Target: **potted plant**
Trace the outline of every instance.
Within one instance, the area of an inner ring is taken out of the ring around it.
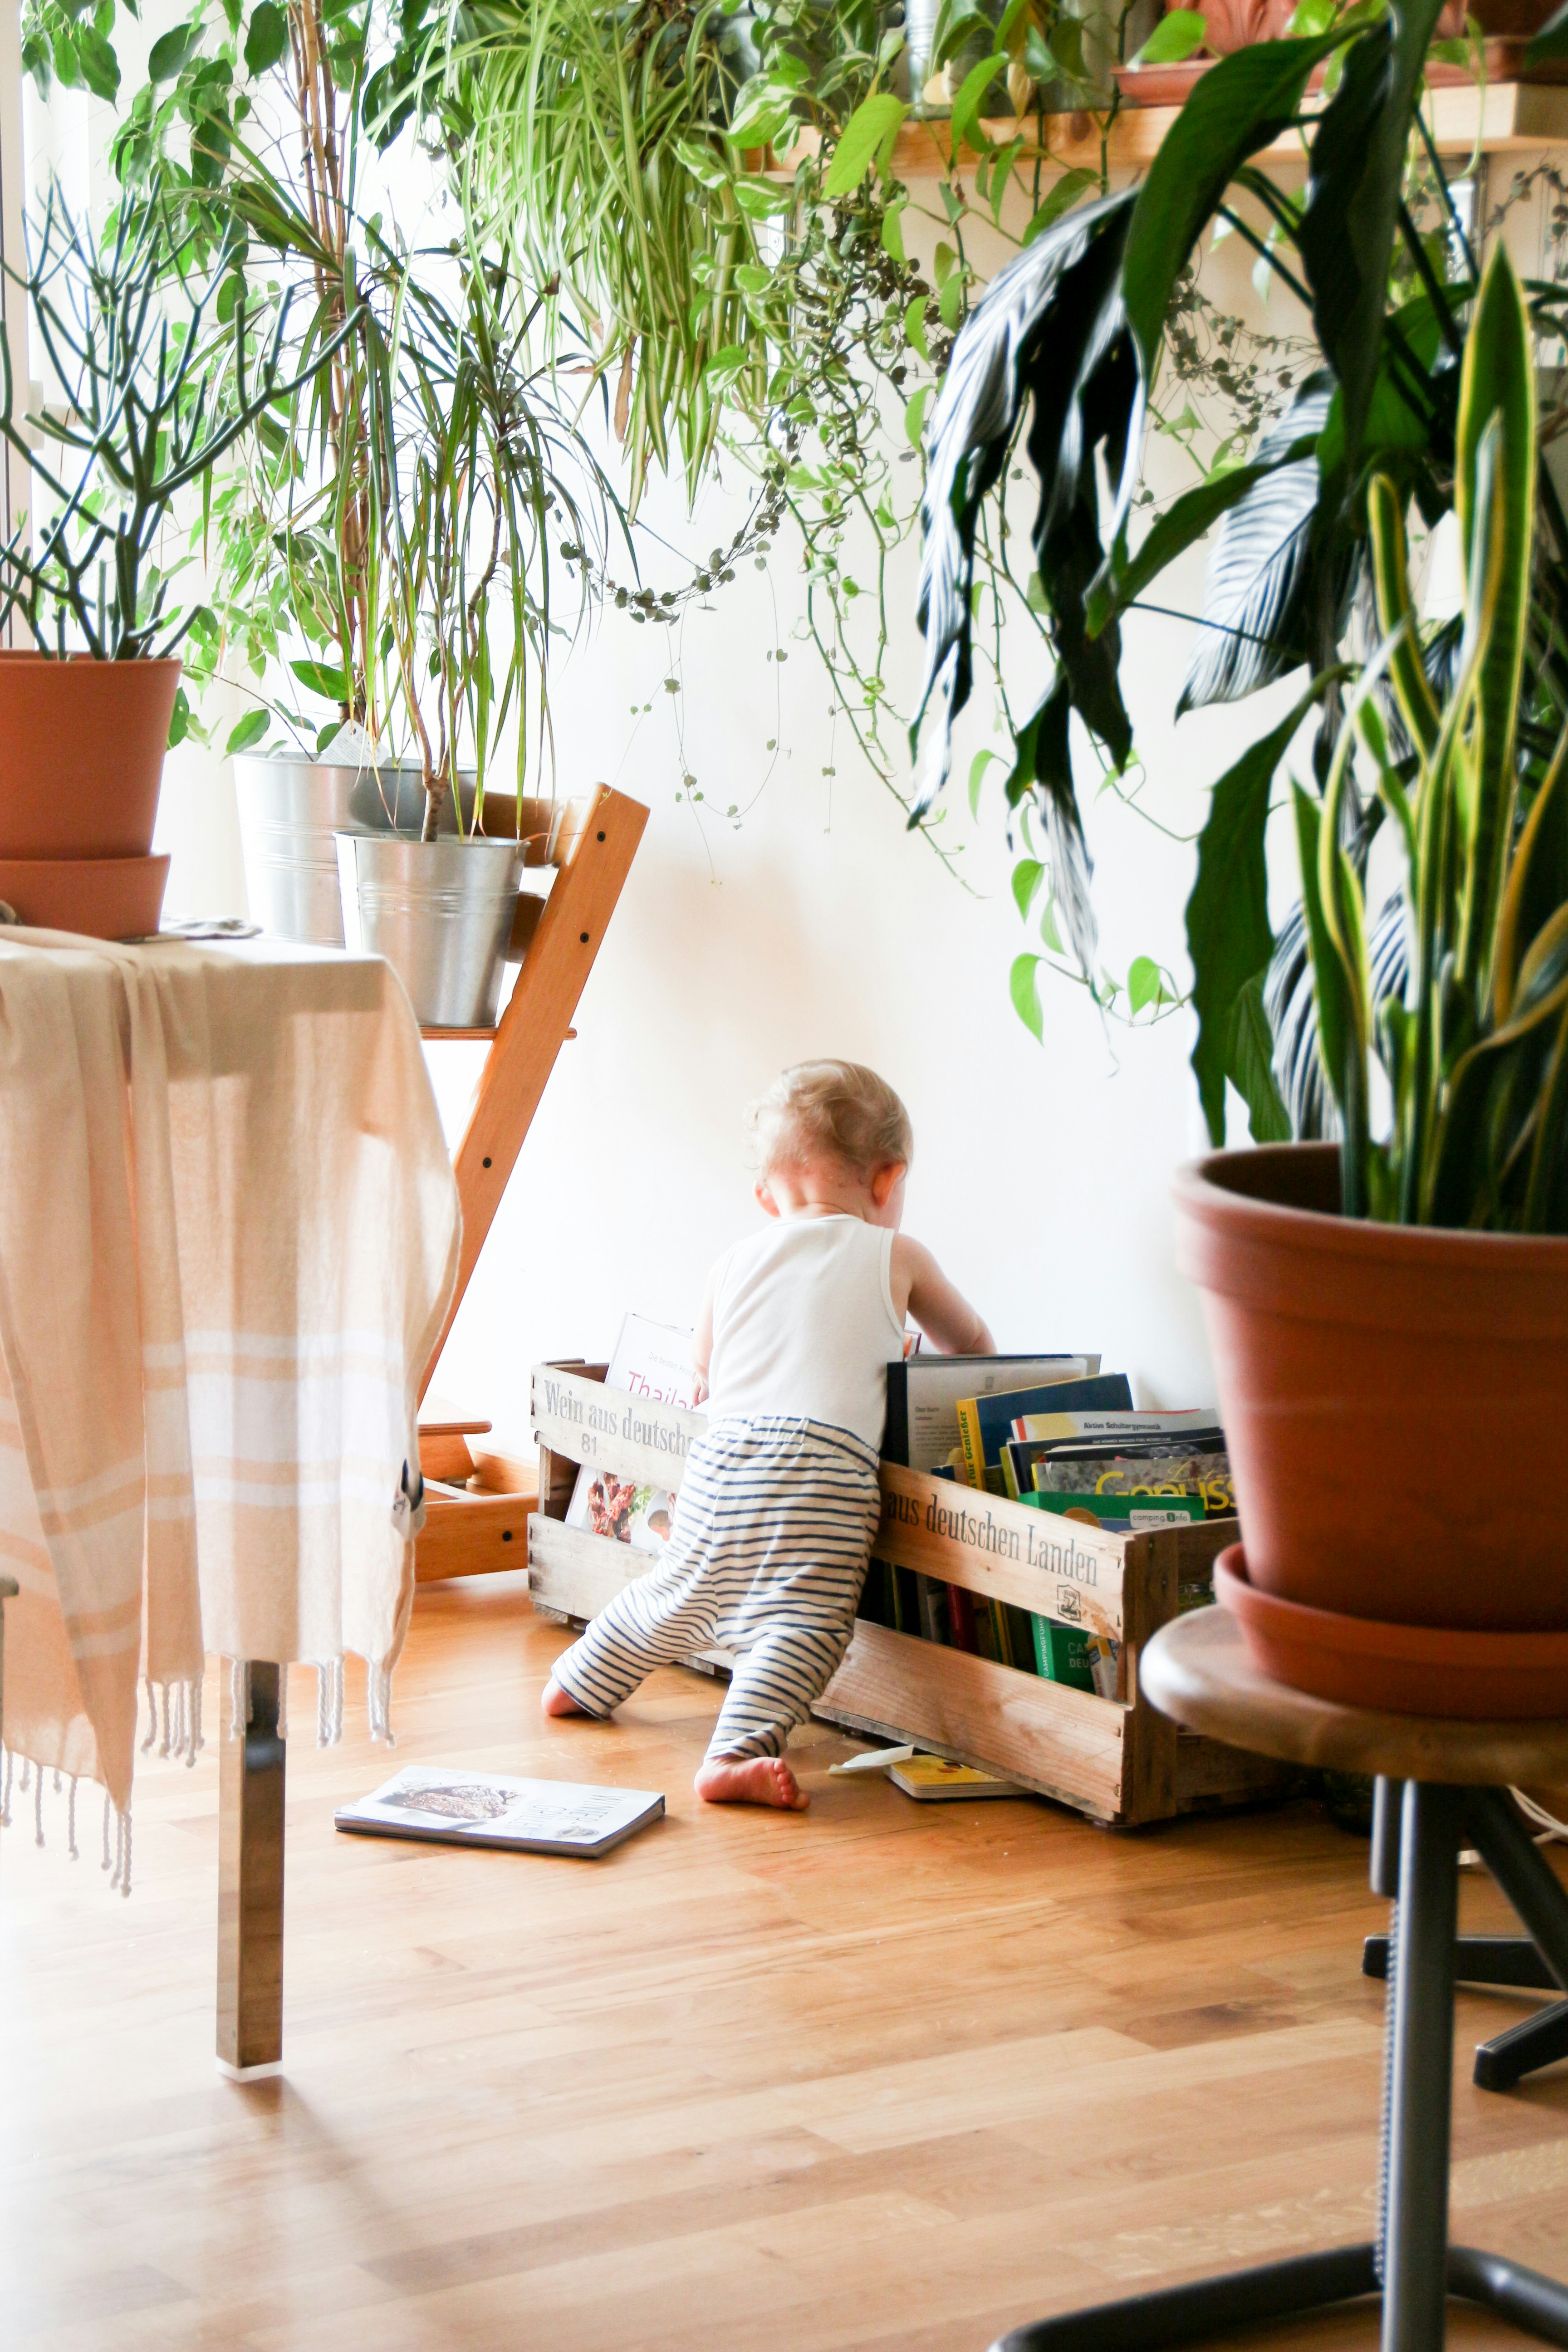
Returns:
[[[337,835],[346,939],[393,961],[427,1025],[456,1028],[493,1026],[524,859],[543,860],[547,845],[521,840],[523,762],[547,755],[549,641],[563,625],[552,603],[552,529],[586,562],[589,547],[600,551],[615,500],[589,450],[527,355],[538,304],[500,263],[479,264],[460,251],[443,290],[432,255],[387,263],[393,315],[384,333],[370,306],[372,517],[380,550],[370,611],[376,641],[386,648],[387,695],[400,715],[417,793],[384,801],[384,825]],[[483,790],[495,737],[511,716],[518,734],[518,793],[511,810]],[[462,763],[472,763],[472,800],[463,793]]]
[[[355,187],[370,7],[256,0],[248,9],[210,10],[201,1],[151,46],[145,83],[122,105],[110,154],[128,203],[155,180],[180,206],[185,235],[226,258],[220,304],[247,303],[247,337],[232,348],[237,365],[276,331],[283,304],[291,304],[297,385],[264,407],[231,445],[226,465],[206,479],[191,549],[205,571],[206,593],[192,612],[173,733],[214,740],[216,710],[237,687],[251,706],[227,723],[222,747],[233,757],[251,911],[270,933],[312,944],[343,944],[334,831],[396,799],[397,782],[378,773],[396,750],[379,743],[374,649],[367,631],[377,547],[372,527],[364,318],[357,311]],[[45,6],[30,16],[23,58],[45,98],[56,78],[122,101],[112,7],[89,18]]]
[[[251,348],[243,302],[226,323],[214,315],[230,253],[195,254],[163,189],[156,184],[121,212],[102,242],[51,192],[16,282],[24,288],[49,378],[40,411],[24,416],[17,397],[19,371],[0,322],[0,434],[26,467],[35,490],[32,507],[0,550],[0,627],[21,625],[32,645],[0,658],[0,894],[24,921],[113,933],[155,929],[168,862],[148,855],[182,664],[176,649],[195,619],[195,607],[170,595],[174,573],[160,558],[170,513],[273,402],[295,389],[279,364],[286,313],[265,351]]]
[[[1500,252],[1482,273],[1418,113],[1436,0],[1403,15],[1247,49],[1217,64],[1189,98],[1142,188],[1069,215],[994,280],[959,341],[934,419],[921,587],[929,736],[922,793],[944,782],[952,718],[967,696],[968,597],[979,505],[1033,398],[1029,448],[1044,478],[1034,546],[1049,616],[1055,673],[1018,739],[1007,798],[1037,811],[1071,944],[1089,974],[1096,941],[1068,720],[1076,711],[1115,769],[1131,756],[1117,622],[1178,552],[1218,525],[1182,707],[1239,697],[1302,672],[1303,696],[1215,785],[1188,911],[1200,1092],[1218,1142],[1227,1080],[1244,1094],[1264,1150],[1210,1160],[1181,1183],[1182,1253],[1205,1288],[1247,1547],[1226,1588],[1279,1671],[1329,1696],[1462,1714],[1558,1713],[1568,1697],[1568,1601],[1552,1512],[1531,1502],[1562,1423],[1568,1351],[1568,893],[1563,629],[1568,529],[1540,454],[1533,331],[1559,331],[1560,296],[1535,284],[1526,303]],[[1142,419],[1173,286],[1207,224],[1223,212],[1310,303],[1321,356],[1246,463],[1179,499],[1130,545]],[[1455,509],[1466,545],[1469,598],[1462,625],[1421,633],[1405,581],[1405,530]],[[1316,738],[1292,791],[1303,904],[1276,942],[1268,916],[1268,818],[1276,776],[1312,720]],[[1248,159],[1303,114],[1310,75],[1342,49],[1335,92],[1317,121],[1305,202],[1277,190]],[[1402,849],[1406,885],[1373,922],[1363,905],[1371,842],[1385,823]],[[1238,182],[1264,205],[1279,233],[1265,244],[1229,197]],[[1373,1133],[1372,1061],[1389,1082],[1387,1131]],[[1285,1144],[1325,1118],[1334,1142]],[[1114,490],[1104,514],[1095,470],[1103,455]]]

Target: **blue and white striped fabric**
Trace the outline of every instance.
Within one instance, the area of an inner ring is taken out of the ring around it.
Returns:
[[[771,1416],[724,1419],[691,1449],[679,1495],[671,1533],[658,1566],[621,1591],[554,1666],[554,1679],[591,1715],[605,1717],[658,1665],[674,1663],[708,1647],[736,1653],[737,1664],[708,1753],[710,1758],[775,1756],[831,1679],[848,1644],[880,1509],[876,1454],[855,1435],[822,1423]]]

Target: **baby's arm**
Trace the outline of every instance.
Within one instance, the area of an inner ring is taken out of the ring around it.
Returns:
[[[711,1274],[706,1288],[694,1335],[693,1345],[693,1363],[697,1377],[693,1402],[700,1406],[707,1398],[709,1393],[709,1374],[712,1343],[712,1319],[715,1281]]]
[[[889,1276],[894,1307],[900,1316],[910,1314],[937,1351],[944,1354],[994,1353],[994,1341],[984,1321],[942,1273],[930,1251],[906,1235],[897,1234],[892,1244]]]

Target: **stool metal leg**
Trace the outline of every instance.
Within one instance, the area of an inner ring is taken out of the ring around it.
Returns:
[[[1384,2126],[1385,2175],[1380,2210],[1380,2242],[1300,2256],[1026,2324],[999,2339],[991,2352],[1156,2352],[1245,2326],[1266,2326],[1384,2289],[1384,2352],[1442,2352],[1447,2294],[1465,2296],[1568,2352],[1568,2287],[1488,2252],[1447,2244],[1458,1844],[1466,1825],[1484,1853],[1495,1843],[1502,1857],[1499,1875],[1531,1931],[1554,1906],[1540,1882],[1543,1872],[1568,1915],[1568,1900],[1522,1831],[1527,1863],[1507,1832],[1490,1840],[1492,1798],[1476,1809],[1476,1790],[1379,1781],[1374,1819],[1373,1891],[1397,1898]]]
[[[1024,2325],[999,2339],[991,2352],[1163,2352],[1165,2347],[1203,2339],[1233,2329],[1289,2318],[1376,2291],[1373,2246],[1364,2244],[1293,2258]]]
[[[1387,2142],[1386,2232],[1384,2274],[1383,2352],[1436,2352],[1444,2341],[1455,1934],[1458,1895],[1458,1856],[1463,1802],[1460,1791],[1436,1785],[1409,1782],[1404,1790],[1393,2013],[1389,2022],[1392,2054]]]
[[[1536,1984],[1553,1990],[1568,1987],[1568,1895],[1506,1796],[1500,1790],[1474,1790],[1466,1809],[1468,1829],[1490,1871],[1531,1932],[1530,1939],[1518,1939],[1534,1971],[1508,1979],[1489,1979]],[[1568,2000],[1546,2007],[1477,2047],[1473,2078],[1479,2088],[1500,2092],[1511,2088],[1525,2076],[1568,2055]]]
[[[1531,1938],[1523,1936],[1460,1936],[1457,1938],[1456,1978],[1460,1983],[1549,1990],[1560,1990],[1559,1983]],[[1373,1934],[1363,1938],[1362,1972],[1366,1978],[1381,1980],[1387,1976],[1389,1937]]]

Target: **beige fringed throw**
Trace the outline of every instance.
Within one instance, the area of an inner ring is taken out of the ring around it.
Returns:
[[[24,1769],[100,1781],[124,1822],[132,1787],[139,1673],[163,1701],[163,1748],[195,1752],[203,1654],[320,1665],[327,1717],[340,1710],[343,1652],[367,1660],[373,1731],[385,1736],[391,1673],[405,1637],[414,1589],[405,1468],[417,1473],[416,1387],[452,1295],[458,1243],[458,1199],[415,1024],[404,992],[383,963],[273,946],[121,948],[16,928],[0,932],[0,1565],[22,1588],[6,1613],[5,1741]]]

